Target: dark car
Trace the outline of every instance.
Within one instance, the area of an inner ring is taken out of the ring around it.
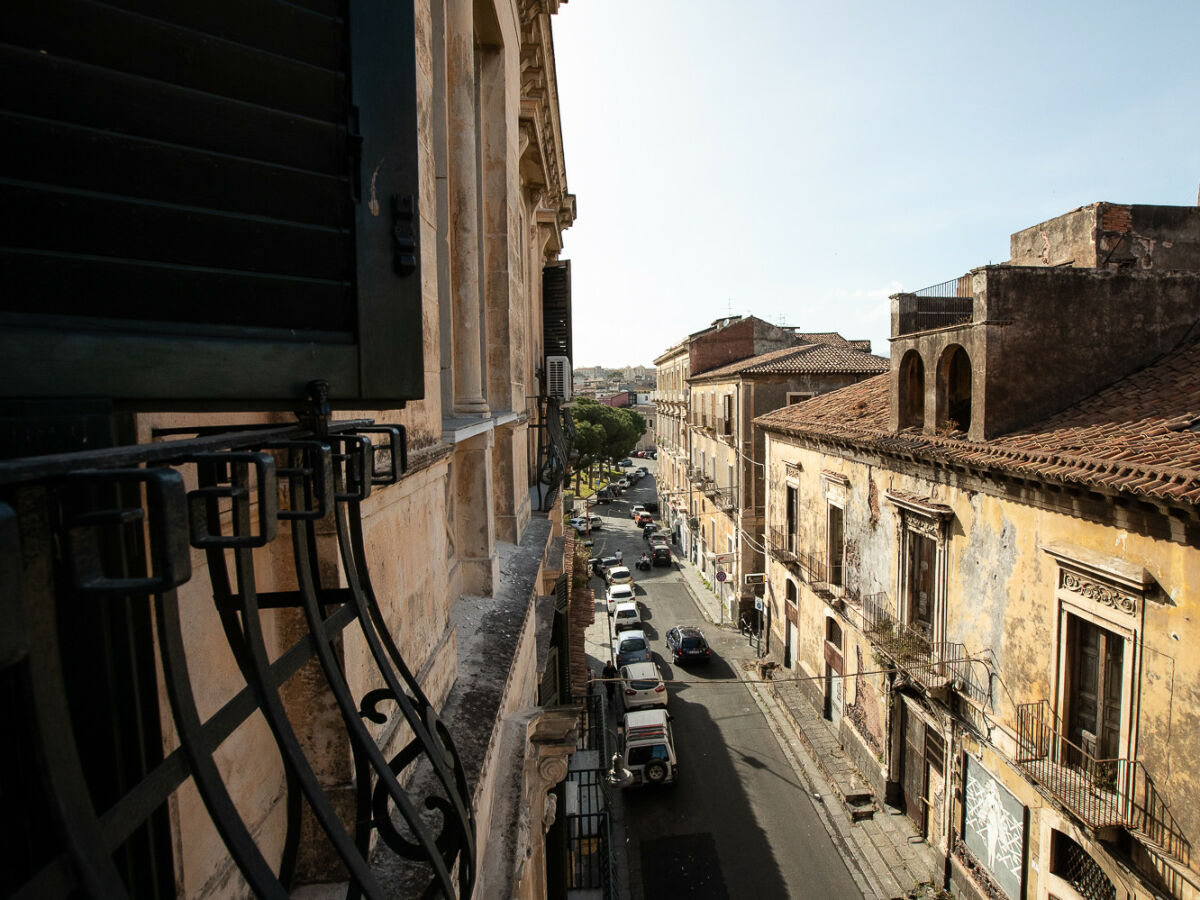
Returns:
[[[648,541],[652,534],[660,530],[660,526],[656,523],[652,521],[643,526],[642,531],[643,539]]]
[[[612,502],[614,498],[611,490],[606,489],[602,489],[595,494],[594,501],[599,504]]]
[[[652,566],[670,566],[672,561],[670,549],[664,546],[653,548],[652,555]]]
[[[612,556],[605,556],[607,557],[591,558],[589,562],[593,574],[605,577],[608,569],[620,564],[616,557]]]
[[[695,662],[706,663],[710,661],[711,652],[703,633],[700,629],[690,626],[677,626],[667,632],[666,641],[669,657],[672,662],[682,665],[688,663]]]

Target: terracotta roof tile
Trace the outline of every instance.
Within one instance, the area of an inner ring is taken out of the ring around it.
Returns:
[[[888,431],[890,379],[885,375],[775,411],[755,420],[766,428],[790,434],[838,438],[856,444],[895,450],[931,459],[972,464],[1018,474],[1108,488],[1130,494],[1188,503],[1200,501],[1200,340],[1119,381],[1047,420],[986,442],[969,442],[960,435],[925,435],[912,428],[896,433]]]
[[[713,379],[745,374],[875,374],[888,371],[889,363],[887,359],[869,354],[848,346],[835,346],[819,343],[815,343],[794,347],[789,347],[752,357],[715,369],[701,373],[695,379]]]

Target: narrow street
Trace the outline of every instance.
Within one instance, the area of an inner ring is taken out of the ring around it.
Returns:
[[[634,573],[647,634],[668,688],[680,773],[677,785],[622,791],[625,833],[614,837],[624,841],[629,897],[656,898],[665,896],[782,898],[789,897],[857,898],[862,896],[813,807],[814,800],[798,779],[756,703],[734,669],[752,662],[755,654],[737,631],[712,625],[701,615],[676,565]],[[592,508],[605,519],[595,536],[592,556],[610,555],[619,548],[630,565],[646,547],[628,512],[633,505],[657,499],[653,476],[645,478],[611,505]],[[666,630],[681,623],[703,628],[714,654],[710,664],[683,668],[666,662]],[[621,714],[619,698],[609,720],[614,734]],[[598,614],[595,627],[607,628],[607,617]],[[598,578],[592,580],[600,600],[604,589]],[[654,472],[654,460],[635,460]]]

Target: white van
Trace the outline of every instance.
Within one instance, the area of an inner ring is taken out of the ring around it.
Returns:
[[[620,737],[620,750],[615,765],[621,786],[657,785],[674,783],[679,775],[670,720],[666,711],[661,709],[627,712],[623,718],[623,726]]]

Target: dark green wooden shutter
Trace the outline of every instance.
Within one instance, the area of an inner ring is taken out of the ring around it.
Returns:
[[[105,397],[144,406],[200,405],[211,408],[291,408],[313,379],[329,380],[335,404],[389,406],[421,395],[423,382],[419,274],[411,263],[417,252],[396,241],[393,208],[414,214],[417,189],[414,33],[412,5],[338,0],[175,0],[169,4],[148,0],[17,0],[0,13],[0,202],[7,211],[0,228],[0,397]]]
[[[572,360],[572,331],[570,261],[564,261],[543,267],[543,331],[546,356],[564,356]]]

